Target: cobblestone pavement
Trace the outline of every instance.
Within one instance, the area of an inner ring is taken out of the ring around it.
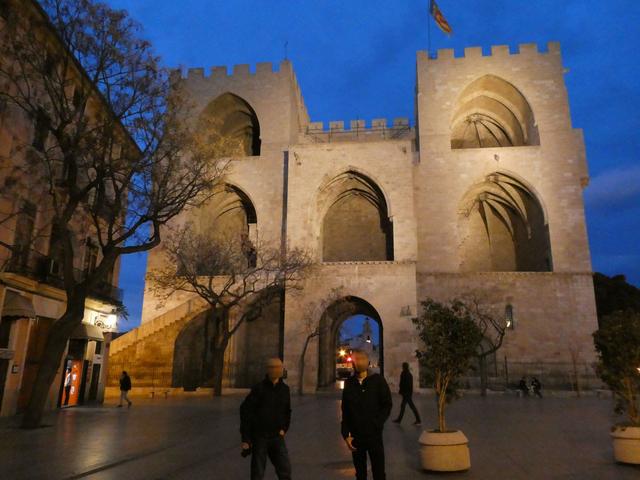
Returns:
[[[10,480],[105,479],[231,479],[248,479],[249,460],[239,455],[238,406],[243,396],[235,394],[216,399],[204,398],[135,399],[132,409],[114,407],[114,402],[98,407],[69,408],[47,416],[45,428],[29,431],[17,429],[15,419],[3,419],[0,423],[0,478]],[[468,396],[449,406],[448,425],[464,430],[470,441],[473,468],[467,473],[446,475],[446,479],[559,479],[640,480],[640,468],[614,464],[608,431],[613,420],[610,399],[588,398],[518,398],[500,395],[485,397]],[[334,394],[321,394],[294,399],[293,423],[287,439],[294,470],[296,480],[324,480],[354,478],[350,457],[339,436],[339,397]],[[420,471],[417,440],[421,429],[412,425],[413,419],[409,410],[402,426],[388,422],[385,428],[387,475],[390,480],[443,477]],[[434,398],[425,395],[415,397],[426,427],[434,425]],[[269,467],[266,479],[275,479],[273,469]],[[399,398],[395,397],[393,415],[397,414]]]

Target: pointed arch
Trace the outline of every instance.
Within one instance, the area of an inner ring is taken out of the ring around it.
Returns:
[[[345,261],[377,261],[393,260],[393,230],[386,199],[380,187],[371,178],[360,172],[350,169],[337,175],[324,185],[319,194],[319,208],[322,220],[322,260],[326,262]]]
[[[472,186],[464,197],[460,211],[459,230],[461,237],[460,249],[461,269],[465,271],[552,271],[552,262],[549,232],[546,214],[540,201],[537,196],[528,185],[514,175],[503,172],[495,172],[486,176],[484,180]]]
[[[477,79],[467,86],[459,96],[452,120],[452,127],[451,147],[455,149],[533,145],[538,143],[538,135],[533,112],[528,102],[521,92],[513,85],[502,78],[489,74]]]
[[[194,219],[199,231],[215,242],[219,242],[231,251],[238,254],[238,258],[245,257],[249,266],[255,266],[257,258],[257,239],[258,235],[257,216],[255,207],[249,196],[238,186],[229,183],[225,183],[220,185],[215,189],[211,198],[194,213]]]
[[[336,353],[340,328],[347,319],[357,315],[364,315],[377,323],[379,330],[379,350],[378,348],[380,373],[384,374],[384,340],[382,319],[377,310],[372,304],[357,296],[348,295],[337,300],[330,305],[321,316],[320,323],[318,375],[318,389],[332,385],[336,379]]]
[[[204,140],[210,147],[216,157],[231,157],[254,156],[260,155],[261,144],[260,133],[260,126],[256,112],[246,100],[230,92],[226,92],[218,96],[207,105],[199,117],[199,127],[204,136]]]

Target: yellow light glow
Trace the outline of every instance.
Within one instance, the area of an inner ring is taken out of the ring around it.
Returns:
[[[346,355],[346,351],[344,349],[340,349],[339,351],[339,355],[341,356],[345,356]]]

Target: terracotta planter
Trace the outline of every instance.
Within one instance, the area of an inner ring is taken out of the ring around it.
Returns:
[[[611,433],[613,440],[614,454],[615,460],[622,463],[635,464],[640,465],[640,427],[623,427],[617,426]]]
[[[432,431],[423,431],[419,439],[421,454],[421,460],[422,466],[425,470],[441,472],[467,471],[470,467],[470,456],[467,437],[460,431],[456,431],[443,433]]]

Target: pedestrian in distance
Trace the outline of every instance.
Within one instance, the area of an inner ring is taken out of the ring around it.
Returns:
[[[523,377],[519,380],[518,389],[524,397],[529,395],[529,388],[525,376],[521,376]]]
[[[542,385],[540,381],[535,377],[533,377],[531,382],[531,386],[533,390],[534,394],[540,398],[542,398],[542,392],[541,394],[542,386]]]
[[[402,397],[402,401],[400,411],[398,417],[393,421],[396,423],[401,423],[407,405],[410,407],[415,417],[414,425],[421,425],[421,419],[419,413],[412,400],[413,388],[413,377],[409,369],[409,364],[405,361],[402,365],[402,371],[400,377],[399,393]]]
[[[72,385],[72,380],[71,369],[67,367],[64,382],[64,393],[65,391],[64,405],[67,406],[69,402],[70,393]]]
[[[241,405],[240,409],[241,425],[240,429],[242,441],[241,446],[241,453],[243,457],[252,455],[250,475],[251,480],[262,480],[265,475],[267,456],[273,465],[279,480],[291,480],[292,474],[289,456],[285,441],[285,436],[290,426],[291,414],[290,389],[283,381],[284,370],[282,361],[278,358],[272,358],[267,361],[267,373],[264,380],[254,386]]]
[[[129,408],[132,404],[128,397],[128,394],[132,387],[131,379],[127,372],[123,371],[119,380],[120,386],[120,399],[119,403],[117,407],[123,407],[123,401],[127,400],[126,401]]]
[[[351,452],[356,474],[356,480],[367,480],[367,454],[371,463],[371,468],[374,480],[385,480],[385,460],[383,438],[383,427],[392,410],[392,400],[390,390],[383,376],[377,373],[369,373],[369,361],[368,354],[361,350],[355,350],[352,355],[354,374],[345,381],[341,404],[342,415],[341,432],[347,446]]]

